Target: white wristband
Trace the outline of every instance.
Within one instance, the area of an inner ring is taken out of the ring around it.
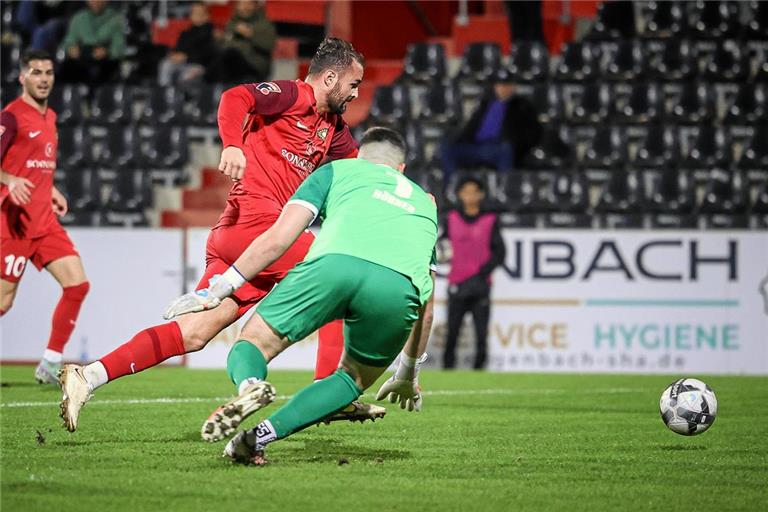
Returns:
[[[235,290],[239,289],[244,283],[245,285],[246,280],[234,266],[231,266],[222,274],[221,279],[227,283]]]

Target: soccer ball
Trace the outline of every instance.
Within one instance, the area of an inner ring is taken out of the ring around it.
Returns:
[[[715,419],[717,411],[717,401],[714,391],[702,381],[690,378],[684,378],[676,381],[664,390],[660,399],[660,411],[663,422],[672,431],[682,435],[691,436],[705,432],[711,426]]]

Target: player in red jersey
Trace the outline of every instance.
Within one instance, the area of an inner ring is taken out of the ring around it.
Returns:
[[[285,203],[306,177],[325,160],[356,156],[357,146],[341,116],[349,102],[356,98],[363,75],[364,58],[348,43],[331,37],[322,43],[312,60],[307,78],[303,81],[280,81],[243,85],[228,90],[222,95],[218,115],[219,127],[223,148],[219,169],[236,182],[229,194],[226,208],[209,236],[206,253],[206,271],[196,289],[204,290],[215,277],[225,271],[255,238],[275,223]],[[108,355],[86,366],[66,365],[62,374],[62,416],[68,429],[75,431],[81,408],[93,390],[111,380],[149,368],[171,357],[202,349],[216,334],[237,320],[272,289],[294,265],[303,259],[314,237],[306,231],[284,255],[215,310],[198,315],[188,315],[171,322],[146,329]],[[336,369],[343,347],[343,338],[330,345],[329,350],[336,351],[333,367],[326,370],[328,375]],[[365,414],[382,416],[383,408],[369,405]]]
[[[5,314],[12,306],[19,282],[29,260],[39,269],[45,268],[63,288],[62,296],[53,314],[51,334],[43,358],[35,370],[35,378],[42,383],[58,383],[57,374],[61,366],[63,350],[73,331],[83,301],[87,294],[89,287],[80,256],[56,217],[67,213],[67,201],[53,184],[56,161],[57,142],[56,113],[46,104],[54,82],[53,60],[46,52],[33,50],[22,55],[19,80],[23,88],[23,94],[5,107],[0,115],[0,227],[0,316]]]

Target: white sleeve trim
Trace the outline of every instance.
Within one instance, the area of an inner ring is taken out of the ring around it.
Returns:
[[[313,204],[307,201],[299,199],[292,199],[287,202],[286,205],[295,204],[303,207],[309,210],[313,215],[313,220],[308,224],[312,224],[317,217],[319,213],[318,208]]]

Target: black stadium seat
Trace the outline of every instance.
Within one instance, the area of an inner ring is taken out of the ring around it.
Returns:
[[[687,27],[684,9],[681,2],[663,0],[665,1],[655,1],[647,3],[647,18],[644,25],[643,37],[655,38],[678,37],[685,32]]]
[[[680,153],[679,148],[679,140],[675,129],[669,126],[655,125],[650,125],[646,136],[639,146],[632,162],[633,166],[639,168],[667,169],[676,165],[679,160]]]
[[[738,168],[746,170],[760,170],[764,172],[768,171],[768,125],[762,124],[756,127],[750,140],[745,147],[738,164]]]
[[[138,162],[138,140],[136,130],[133,126],[121,126],[118,125],[106,127],[106,135],[101,145],[101,149],[94,157],[94,163],[103,167],[117,169],[135,166]]]
[[[699,124],[709,120],[714,116],[715,110],[715,99],[713,90],[708,84],[691,82],[685,84],[671,95],[671,107],[667,114],[668,119],[679,124]]]
[[[703,63],[703,78],[711,82],[732,82],[745,80],[749,73],[749,64],[747,59],[747,55],[743,52],[739,42],[734,40],[729,40],[717,45],[714,51],[710,52],[704,56]]]
[[[558,126],[552,126],[550,125],[543,128],[542,135],[539,144],[532,148],[524,163],[524,166],[537,169],[560,169],[567,168],[570,164],[573,158],[573,153],[572,149],[569,145],[570,140],[564,140],[563,134]]]
[[[122,85],[105,85],[97,89],[91,109],[91,116],[92,122],[105,125],[122,124],[129,124],[133,119],[133,114],[132,109],[134,105],[133,90],[129,87]]]
[[[521,41],[516,43],[512,49],[508,69],[516,82],[526,83],[531,82],[541,82],[546,80],[549,75],[549,56],[547,48],[543,43],[532,41]]]
[[[464,50],[458,76],[459,80],[467,80],[481,83],[488,80],[497,73],[501,66],[501,52],[499,46],[495,43],[489,43],[479,42],[468,44]]]
[[[737,36],[741,31],[739,2],[714,0],[703,1],[698,0],[689,7],[689,29],[692,36],[701,39],[719,39]]]
[[[551,83],[549,84],[539,84],[535,86],[531,99],[537,113],[540,122],[545,123],[562,120],[564,116],[564,106],[562,90],[558,84]]]
[[[165,125],[163,126],[142,126],[139,133],[140,147],[140,159],[145,167],[152,168],[179,169],[186,165],[189,157],[189,147],[186,130],[182,127]]]
[[[458,91],[451,85],[433,84],[424,93],[421,99],[421,105],[418,116],[419,120],[434,123],[442,124],[450,126],[455,126],[462,120],[462,107]]]
[[[744,123],[755,125],[759,123],[768,123],[768,86],[765,84],[751,84],[748,83],[740,85],[738,91],[733,97],[731,102],[727,107],[724,122],[731,124]]]
[[[693,138],[690,145],[687,157],[681,161],[681,166],[693,169],[709,169],[715,167],[729,167],[732,159],[732,149],[728,132],[720,127],[716,127],[710,124],[704,124],[693,129]]]
[[[600,124],[608,117],[611,104],[611,88],[606,84],[588,84],[583,89],[582,93],[576,97],[570,117],[571,121],[575,123]]]
[[[181,90],[175,87],[153,87],[150,93],[149,99],[145,105],[139,117],[139,122],[150,124],[179,124],[182,119],[183,95]]]
[[[375,122],[390,124],[397,124],[405,121],[410,118],[411,112],[409,94],[409,89],[403,85],[398,84],[396,85],[386,85],[377,87],[370,107],[369,115]]]
[[[134,212],[143,210],[151,205],[151,197],[152,193],[151,184],[148,174],[139,170],[125,169],[118,172],[117,177],[113,183],[105,205],[107,209],[120,212]]]
[[[558,80],[565,81],[584,81],[593,79],[597,77],[599,73],[599,53],[598,46],[585,42],[573,42],[566,45],[562,53],[560,61],[557,66],[556,71],[556,76]]]
[[[406,81],[422,83],[429,82],[438,82],[444,80],[446,76],[446,63],[445,50],[443,45],[438,43],[415,43],[408,45],[404,60],[403,73],[403,77]]]
[[[609,53],[606,65],[602,72],[603,78],[608,80],[623,81],[630,81],[640,79],[645,73],[645,56],[643,55],[642,48],[638,41],[620,41],[615,51]]]
[[[616,169],[623,168],[627,159],[627,142],[619,128],[604,125],[596,128],[594,135],[589,140],[581,162],[581,167],[592,169]]]
[[[92,147],[89,134],[86,128],[81,125],[76,126],[61,126],[58,130],[58,148],[57,165],[66,169],[77,169],[92,164],[91,153]]]
[[[49,105],[57,114],[57,122],[59,125],[78,124],[85,121],[85,115],[84,106],[87,95],[87,89],[84,85],[58,84],[53,88],[49,97]]]
[[[62,192],[68,199],[68,205],[70,210],[74,212],[91,212],[99,210],[103,204],[101,193],[101,181],[99,177],[99,173],[93,169],[85,168],[83,169],[71,169],[63,171],[64,175],[62,184],[63,188]]]
[[[660,88],[654,83],[645,84],[640,82],[639,84],[629,85],[625,84],[617,85],[615,92],[616,99],[614,116],[617,121],[628,123],[648,123],[657,120],[660,116],[663,110],[662,98]]]
[[[603,214],[602,223],[604,227],[615,228],[632,228],[641,227],[642,223],[641,213],[644,200],[642,184],[637,174],[633,172],[618,171],[612,173],[600,192],[600,198],[595,206],[595,211]]]
[[[659,53],[652,56],[649,68],[649,74],[652,79],[663,81],[677,81],[691,79],[697,74],[696,51],[693,45],[688,40],[680,39],[671,39],[664,42]]]

